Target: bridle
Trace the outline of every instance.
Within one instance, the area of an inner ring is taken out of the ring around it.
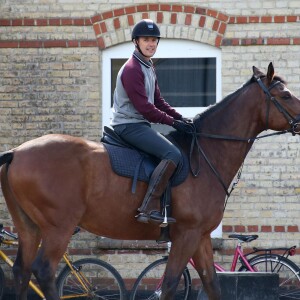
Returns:
[[[256,81],[259,85],[265,94],[266,96],[267,105],[266,118],[266,126],[265,130],[268,130],[269,111],[270,109],[270,102],[272,102],[278,110],[278,111],[282,113],[290,125],[291,127],[289,131],[290,132],[294,135],[300,133],[300,128],[297,127],[299,127],[300,115],[298,118],[294,118],[278,101],[275,97],[271,95],[270,91],[278,84],[282,82],[278,81],[280,80],[272,82],[268,89],[263,83],[260,77],[254,75],[254,77]]]
[[[223,188],[225,192],[227,197],[225,201],[224,208],[225,209],[228,199],[235,187],[239,181],[242,172],[243,164],[240,168],[237,174],[235,182],[234,181],[229,192],[228,189],[219,173],[210,161],[199,143],[198,138],[199,136],[207,138],[227,140],[234,141],[241,141],[249,143],[253,142],[262,138],[277,135],[288,133],[292,133],[294,135],[300,133],[300,116],[295,118],[282,106],[274,96],[272,96],[270,91],[278,84],[282,82],[278,80],[271,83],[271,85],[267,88],[262,81],[260,77],[254,75],[253,77],[262,89],[266,96],[267,107],[266,114],[266,126],[265,130],[268,130],[270,103],[273,103],[280,113],[282,113],[290,125],[290,129],[279,131],[274,133],[263,135],[259,137],[242,138],[238,137],[222,135],[218,135],[207,133],[201,132],[197,132],[196,128],[194,124],[189,124],[192,131],[186,132],[192,135],[192,139],[190,149],[189,157],[190,169],[192,173],[193,177],[197,177],[200,173],[200,166],[199,159],[196,169],[193,169],[192,164],[192,155],[195,148],[199,155],[201,154],[219,181]]]

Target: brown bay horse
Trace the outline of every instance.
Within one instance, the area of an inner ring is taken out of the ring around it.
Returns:
[[[157,225],[138,223],[135,218],[137,210],[141,203],[147,187],[146,183],[138,182],[135,194],[131,193],[132,179],[119,176],[112,171],[108,155],[102,144],[64,135],[54,134],[34,139],[0,155],[2,192],[19,236],[20,243],[16,261],[13,269],[15,278],[17,299],[27,300],[28,281],[32,272],[36,277],[47,300],[59,300],[55,285],[55,272],[76,225],[98,235],[116,239],[133,240],[156,240],[161,232]],[[169,226],[172,245],[162,290],[161,300],[172,299],[180,276],[190,257],[193,258],[207,294],[210,300],[220,299],[220,289],[213,263],[213,255],[210,234],[222,221],[226,192],[252,145],[256,136],[266,129],[285,132],[298,133],[298,121],[300,114],[300,101],[286,87],[284,82],[279,76],[275,76],[271,62],[266,75],[254,66],[252,78],[235,92],[193,119],[197,133],[191,135],[174,132],[173,137],[187,154],[193,141],[196,146],[192,154],[192,167],[199,169],[199,176],[193,176],[192,171],[184,182],[172,189],[172,214],[178,222]],[[42,240],[41,248],[37,247]]]

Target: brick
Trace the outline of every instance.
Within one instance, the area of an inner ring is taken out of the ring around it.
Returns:
[[[238,16],[240,17],[236,17],[236,23],[239,24],[246,24],[248,22],[248,18],[243,16]]]
[[[191,14],[187,14],[185,18],[185,23],[183,24],[187,25],[191,25],[192,17],[192,15]]]
[[[271,23],[273,19],[272,16],[262,16],[261,19],[261,23]]]
[[[291,44],[291,42],[290,38],[267,38],[267,44],[270,45],[287,45]]]
[[[249,16],[249,23],[259,23],[260,17],[258,16]]]
[[[148,11],[148,6],[146,5],[140,5],[136,7],[138,13],[139,12],[143,12]]]
[[[245,231],[245,226],[239,225],[235,225],[234,227],[234,231],[238,233],[241,232],[245,232],[246,230]]]
[[[261,232],[272,232],[272,226],[268,226],[265,225],[261,226]]]
[[[216,47],[220,47],[222,43],[222,36],[218,35],[215,40],[215,45]]]
[[[115,18],[113,21],[114,27],[116,30],[120,29],[120,22],[119,18]]]
[[[171,11],[171,5],[163,4],[161,4],[160,7],[161,10],[164,11]]]
[[[159,4],[149,4],[149,11],[159,11],[159,6],[160,8]]]
[[[219,13],[215,10],[208,9],[206,13],[208,17],[209,16],[216,18],[218,14]]]
[[[98,15],[91,17],[91,20],[93,24],[99,22],[103,20],[102,15],[98,14],[100,15]]]
[[[162,22],[163,24],[163,13],[161,12],[157,12],[157,23],[161,24]]]
[[[233,227],[228,225],[223,225],[222,228],[223,232],[233,232]]]
[[[204,27],[206,22],[206,17],[205,16],[201,16],[199,20],[199,27]]]
[[[220,22],[217,20],[215,20],[212,27],[212,30],[217,31],[218,31],[219,26]]]
[[[134,19],[132,15],[128,15],[127,18],[128,24],[129,26],[133,26],[135,23],[134,24]]]
[[[105,49],[106,48],[105,45],[104,41],[102,37],[98,37],[100,38],[97,38],[98,47],[101,49]]]
[[[101,17],[102,15],[102,20],[104,20],[109,19],[113,17],[113,12],[112,11],[109,11],[107,12],[102,13]]]
[[[125,10],[123,9],[117,9],[113,11],[113,14],[115,17],[124,15],[125,14]]]
[[[98,25],[100,25],[101,33],[106,33],[107,31],[106,23],[104,22],[102,22]]]
[[[73,21],[73,25],[78,26],[84,26],[85,24],[85,19],[80,19],[82,18],[78,19],[74,19]]]
[[[177,22],[177,14],[176,13],[172,13],[171,15],[171,19],[170,23],[172,24],[176,24]]]
[[[299,230],[298,226],[294,225],[296,226],[288,226],[287,228],[287,232],[299,232]]]
[[[60,26],[61,22],[61,19],[57,18],[52,18],[54,19],[49,19],[48,23],[49,23],[50,26]]]
[[[80,47],[97,47],[97,43],[96,40],[81,40],[80,42],[79,40]]]
[[[136,6],[129,6],[131,7],[127,7],[123,8],[125,9],[125,14],[132,14],[136,12]]]
[[[285,232],[285,226],[280,226],[276,225],[278,226],[274,226],[274,231],[277,232]]]
[[[94,31],[96,36],[100,35],[101,33],[101,29],[99,24],[97,23],[93,25]]]
[[[0,19],[0,26],[11,26],[11,20],[9,19]]]
[[[219,28],[218,33],[223,35],[225,33],[227,25],[225,23],[221,23]]]
[[[258,232],[258,225],[248,225],[247,228],[248,232]]]
[[[60,47],[65,48],[63,47],[67,47],[67,42],[64,40],[46,40],[48,41],[44,41],[43,44],[45,48],[51,48],[56,47],[54,48]]]
[[[171,10],[173,12],[182,12],[183,10],[183,6],[179,5],[172,5]]]
[[[184,8],[184,12],[187,13],[195,13],[195,7],[193,6],[189,6],[185,5]]]
[[[284,23],[286,19],[285,16],[274,16],[274,22],[277,23]]]
[[[143,12],[142,15],[142,19],[149,19],[149,16],[148,12]]]

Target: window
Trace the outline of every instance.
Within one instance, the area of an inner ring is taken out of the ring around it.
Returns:
[[[206,107],[221,100],[221,50],[211,46],[197,42],[183,40],[161,39],[156,53],[153,59],[162,96],[183,115],[186,117],[192,117],[206,109]],[[129,42],[105,49],[102,53],[102,126],[109,125],[112,114],[111,108],[117,73],[122,65],[131,55],[134,50],[133,44]],[[212,237],[222,237],[222,224],[212,233]]]

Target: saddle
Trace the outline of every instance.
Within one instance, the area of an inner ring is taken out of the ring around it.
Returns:
[[[132,193],[135,193],[138,180],[148,183],[152,174],[152,173],[160,161],[159,159],[139,150],[126,142],[111,128],[105,126],[101,140],[108,153],[113,171],[118,175],[132,178]],[[161,199],[161,205],[163,213],[166,216],[171,215],[171,187],[181,184],[186,178],[189,172],[188,157],[181,151],[182,159],[179,164],[175,173],[172,177],[168,186]],[[157,242],[165,242],[169,240],[168,234],[166,231],[162,231],[160,238]],[[172,139],[171,143],[176,143]],[[168,226],[167,222],[165,226]]]
[[[137,181],[143,181],[148,183],[152,173],[161,160],[157,159],[157,158],[139,150],[126,142],[111,128],[105,126],[101,140],[109,155],[112,168],[115,173],[121,176],[129,177],[133,179],[132,189],[132,193],[135,193]],[[181,184],[187,177],[189,170],[188,157],[182,152],[182,160],[179,164],[175,173],[170,180],[170,186],[172,187]]]

